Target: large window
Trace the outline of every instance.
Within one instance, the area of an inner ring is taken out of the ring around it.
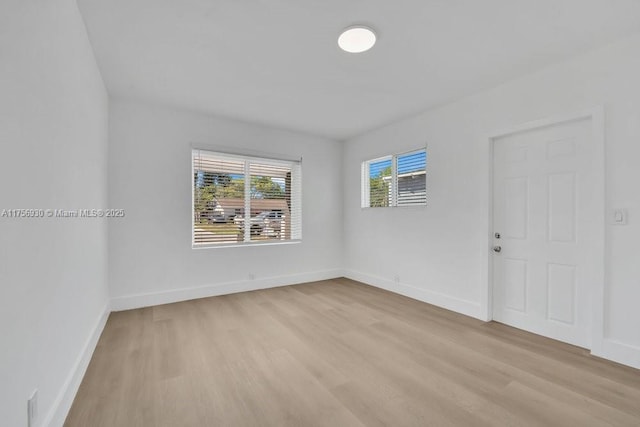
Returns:
[[[362,163],[362,207],[381,207],[426,205],[426,148],[406,153],[392,155],[366,161]]]
[[[246,244],[251,243],[274,243],[301,240],[301,164],[297,161],[290,161],[226,154],[202,150],[193,150],[192,155],[193,185],[193,247]]]

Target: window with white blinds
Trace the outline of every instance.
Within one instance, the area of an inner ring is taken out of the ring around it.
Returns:
[[[302,236],[301,217],[301,162],[227,154],[203,150],[193,149],[192,154],[193,186],[193,247],[286,242],[300,240]]]
[[[369,207],[419,206],[427,203],[426,182],[426,165],[427,157],[426,148],[410,152],[392,155],[366,161],[362,165],[362,188],[361,207]]]

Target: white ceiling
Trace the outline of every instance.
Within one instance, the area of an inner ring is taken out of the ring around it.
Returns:
[[[439,104],[491,86],[640,30],[640,0],[143,0],[78,0],[103,75],[111,95],[153,101],[198,111],[340,139],[344,139]],[[370,52],[347,55],[336,46],[340,30],[355,23],[364,23],[378,31],[378,42]]]

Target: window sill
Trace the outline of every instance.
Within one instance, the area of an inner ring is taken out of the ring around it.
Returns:
[[[237,248],[244,247],[272,246],[299,244],[303,241],[300,239],[297,240],[277,241],[253,242],[232,243],[212,244],[198,244],[196,245],[192,244],[192,249],[196,250],[205,249]]]
[[[422,209],[427,208],[428,204],[421,204],[419,205],[403,205],[393,206],[377,207],[373,207],[361,206],[361,210],[377,210],[394,209],[398,208],[403,209],[411,209],[409,208],[418,209]]]

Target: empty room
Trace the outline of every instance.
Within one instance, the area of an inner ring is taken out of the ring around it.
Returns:
[[[0,427],[348,426],[640,426],[640,166],[640,2],[636,0],[324,0],[0,0]]]

